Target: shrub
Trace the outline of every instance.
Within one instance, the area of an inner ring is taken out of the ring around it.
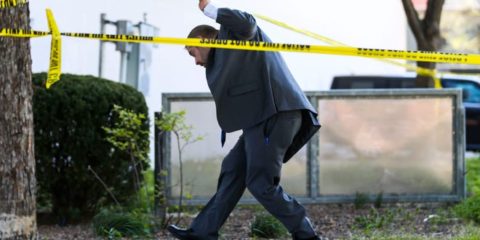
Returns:
[[[476,223],[480,223],[480,158],[470,158],[472,159],[467,159],[466,164],[467,172],[466,176],[467,186],[467,192],[473,196],[466,199],[461,203],[454,207],[454,211],[456,215],[465,219],[473,221]]]
[[[151,209],[148,205],[148,201],[143,201],[149,199],[148,190],[146,186],[144,187],[142,183],[143,177],[146,172],[143,163],[147,161],[148,157],[148,145],[149,141],[148,136],[148,130],[144,130],[143,125],[146,118],[145,114],[136,113],[117,105],[114,105],[113,114],[118,117],[113,127],[105,127],[103,128],[107,134],[106,140],[113,145],[115,149],[123,152],[129,155],[131,165],[133,169],[134,185],[138,193],[141,189],[144,194],[139,193],[135,202],[138,207],[142,206],[143,209],[147,210]],[[147,206],[143,204],[147,202]]]
[[[257,214],[254,221],[251,225],[251,234],[253,237],[270,238],[278,238],[284,236],[288,234],[288,230],[284,227],[282,223],[280,223],[277,219],[270,215],[265,213],[260,213],[262,214]]]
[[[114,209],[103,209],[94,217],[92,222],[95,233],[99,236],[108,237],[109,239],[113,239],[125,237],[139,237],[146,236],[150,235],[150,226],[148,216],[143,214],[125,212],[121,209]]]
[[[91,216],[96,209],[112,202],[112,198],[89,170],[90,166],[107,185],[120,202],[126,202],[134,193],[132,168],[129,155],[123,151],[118,151],[106,140],[106,134],[102,127],[113,127],[117,117],[112,111],[115,105],[146,115],[148,111],[143,95],[130,86],[90,76],[83,76],[63,74],[61,80],[48,90],[42,86],[46,78],[46,73],[33,74],[34,91],[33,108],[34,116],[36,173],[38,181],[39,191],[38,195],[44,197],[41,201],[45,202],[45,196],[49,196],[52,211],[62,222],[69,221],[76,214],[83,215],[80,217]],[[144,137],[147,143],[141,146],[144,150],[148,151],[148,133]],[[143,130],[148,131],[148,121],[144,121]],[[148,162],[144,161],[143,165],[148,167]]]
[[[468,193],[472,195],[479,195],[480,193],[480,158],[469,158],[471,159],[467,159],[466,163],[467,175],[466,173],[467,193]]]
[[[468,220],[474,221],[476,224],[480,223],[480,195],[475,195],[473,196],[468,198],[461,203],[454,207],[454,211],[458,216]]]

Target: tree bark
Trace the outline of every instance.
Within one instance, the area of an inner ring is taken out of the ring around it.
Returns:
[[[444,3],[445,0],[429,0],[427,6],[424,19],[420,19],[418,14],[413,5],[411,0],[402,0],[408,23],[416,39],[418,51],[437,51],[443,42],[440,32],[440,25],[441,15]],[[416,87],[434,87],[433,79],[428,76],[423,76],[417,75]],[[436,63],[427,62],[418,62],[416,66],[434,70],[436,66]]]
[[[37,239],[35,189],[36,185],[35,172],[32,100],[30,43],[28,38],[18,38],[0,37],[0,239]],[[28,3],[14,7],[0,9],[0,28],[29,29],[29,8]]]

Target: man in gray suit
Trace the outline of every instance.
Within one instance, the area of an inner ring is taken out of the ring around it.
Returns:
[[[221,136],[222,147],[226,139],[226,133],[242,129],[243,133],[234,147],[223,160],[216,193],[193,221],[188,229],[182,229],[172,225],[167,229],[178,239],[217,239],[219,230],[239,200],[246,189],[274,216],[282,222],[292,235],[293,239],[320,239],[315,233],[303,206],[285,192],[280,185],[282,164],[288,161],[312,136],[320,127],[316,117],[316,112],[294,79],[281,56],[278,52],[247,51],[194,47],[186,47],[190,55],[195,58],[196,64],[206,68],[206,77],[216,105],[218,123],[222,129]],[[220,30],[207,25],[201,25],[194,28],[188,38],[245,40],[272,42],[257,25],[253,16],[241,11],[215,7],[209,0],[199,0],[199,7],[205,14],[221,25]]]

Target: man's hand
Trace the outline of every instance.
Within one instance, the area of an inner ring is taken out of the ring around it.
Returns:
[[[199,0],[199,7],[201,11],[203,11],[205,7],[209,4],[210,0]]]

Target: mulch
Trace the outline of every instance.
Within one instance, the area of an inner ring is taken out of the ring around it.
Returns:
[[[464,222],[454,217],[447,211],[448,205],[441,203],[404,203],[400,204],[387,204],[378,209],[368,204],[359,209],[352,204],[323,204],[306,206],[307,212],[318,234],[329,239],[349,239],[353,236],[366,236],[373,231],[380,231],[394,235],[411,234],[422,236],[447,239],[457,234],[458,227],[463,226]],[[250,235],[250,225],[253,221],[256,214],[263,211],[260,206],[242,206],[236,208],[230,216],[221,231],[221,239],[253,239]],[[42,225],[38,227],[40,239],[101,239],[96,237],[89,224],[82,224],[62,227],[54,225]],[[163,229],[155,235],[156,239],[174,239]],[[187,227],[193,216],[184,215],[179,224]],[[284,239],[290,239],[287,235]],[[174,218],[172,222],[177,222]]]

